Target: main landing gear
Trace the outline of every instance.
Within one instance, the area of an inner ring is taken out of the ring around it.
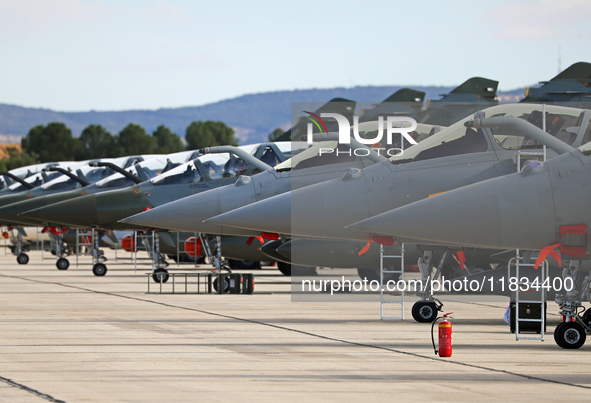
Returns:
[[[51,246],[52,254],[55,254],[56,258],[56,266],[58,270],[66,270],[69,268],[70,264],[69,260],[65,256],[69,255],[67,248],[64,247],[63,240],[63,234],[67,231],[62,229],[53,227],[51,228],[45,228],[44,231],[49,229],[49,234]]]
[[[107,261],[107,259],[104,255],[104,251],[100,250],[99,245],[100,240],[99,238],[99,234],[97,230],[92,230],[92,248],[93,266],[92,271],[95,276],[105,276],[107,272],[107,266],[103,263]]]
[[[431,278],[432,256],[432,251],[424,251],[422,257],[419,259],[418,264],[421,275],[421,283],[425,286],[416,293],[421,299],[414,304],[411,311],[414,320],[421,323],[431,323],[437,318],[438,314],[442,309],[443,305],[440,301],[433,296],[431,285],[431,280],[437,278],[441,272],[444,263],[447,256],[447,251],[443,254],[435,273]]]
[[[559,305],[561,314],[565,320],[555,328],[554,335],[554,339],[557,345],[565,349],[577,349],[583,346],[586,340],[587,334],[591,334],[591,310],[579,311],[583,307],[581,301],[585,299],[590,288],[591,278],[591,274],[586,276],[582,283],[580,292],[577,292],[576,286],[577,274],[579,271],[580,261],[571,261],[566,263],[562,273],[563,283],[567,290],[566,294],[556,295],[556,301]]]
[[[14,244],[12,247],[12,252],[16,257],[17,263],[21,265],[26,265],[29,261],[29,257],[26,253],[29,249],[27,243],[23,240],[23,236],[26,234],[23,228],[16,228],[17,234],[14,238]]]
[[[228,276],[223,274],[222,271],[226,271],[231,274],[231,270],[227,261],[222,257],[221,244],[221,237],[217,236],[215,242],[216,247],[215,254],[211,250],[209,241],[206,235],[200,233],[199,236],[204,251],[206,256],[209,260],[217,273],[217,277],[213,280],[213,286],[216,292],[221,294],[229,292],[230,284],[230,280]]]

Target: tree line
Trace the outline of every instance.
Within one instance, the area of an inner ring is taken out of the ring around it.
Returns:
[[[238,145],[234,130],[223,122],[207,120],[209,121],[194,121],[186,128],[185,139],[186,145],[179,136],[171,131],[167,126],[160,125],[150,136],[142,126],[131,123],[121,130],[118,134],[114,135],[100,125],[90,125],[84,129],[78,138],[73,137],[71,130],[63,123],[57,122],[33,127],[21,141],[22,153],[14,149],[8,151],[11,158],[0,161],[0,169],[12,169],[16,167],[42,162],[81,160],[100,158],[112,158],[130,155],[145,154],[165,154],[219,145]]]

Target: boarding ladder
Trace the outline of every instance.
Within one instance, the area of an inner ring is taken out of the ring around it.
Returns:
[[[517,286],[515,292],[515,332],[516,340],[539,340],[544,341],[546,310],[546,288],[544,287],[548,281],[548,263],[545,259],[538,269],[537,276],[533,279],[527,279],[527,281],[521,281],[520,267],[534,267],[536,263],[524,263],[524,260],[520,253],[519,249],[517,249],[515,258],[510,259],[508,267],[508,280],[507,287],[511,285],[510,279],[512,278],[511,267],[514,266],[515,270],[514,276],[517,280]],[[520,318],[520,308],[521,304],[540,304],[540,312],[541,314],[539,318]],[[539,336],[523,336],[520,330],[520,322],[529,322],[540,323],[540,329]],[[522,294],[526,291],[539,290],[540,300],[530,299],[521,299]]]
[[[541,291],[540,296],[541,301],[533,300],[522,300],[520,295],[524,292],[520,290],[524,286],[529,290],[533,282],[521,282],[520,267],[534,267],[535,263],[524,263],[521,255],[519,249],[517,249],[515,258],[510,259],[508,266],[508,286],[511,278],[511,266],[513,261],[515,268],[515,276],[517,280],[518,287],[515,293],[515,332],[516,340],[524,339],[533,340],[544,340],[546,309],[546,291],[544,287],[540,287]],[[520,150],[515,156],[515,160],[517,172],[521,172],[523,162],[532,159],[545,162],[547,158],[547,152],[546,145],[543,145],[542,151],[526,151]],[[519,315],[520,309],[520,304],[527,304],[526,303],[541,304],[541,318],[536,318],[520,319]],[[521,335],[519,322],[539,322],[541,327],[540,332],[540,336],[523,336]],[[548,277],[548,263],[546,259],[540,266],[537,279],[539,285],[544,285]],[[545,105],[543,105],[542,120],[542,130],[546,132],[546,112]]]
[[[400,274],[397,283],[400,281],[405,282],[404,275],[404,243],[402,243],[400,247],[400,254],[385,254],[384,249],[384,245],[380,244],[380,320],[389,319],[397,319],[404,320],[404,308],[405,286],[400,292],[400,299],[396,301],[392,300],[385,301],[385,295],[391,295],[392,291],[388,290],[387,285],[387,280],[385,284],[385,277],[389,274]],[[398,304],[400,307],[400,316],[386,316],[384,313],[384,306],[388,304]],[[394,270],[388,268],[392,266],[384,265],[385,261],[399,260],[400,266],[400,270]]]

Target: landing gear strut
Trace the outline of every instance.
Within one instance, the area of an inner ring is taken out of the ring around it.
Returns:
[[[421,282],[423,285],[422,289],[416,293],[421,299],[414,304],[411,311],[413,318],[416,321],[422,323],[429,323],[434,321],[438,317],[438,312],[442,310],[443,304],[437,299],[433,297],[431,285],[431,281],[439,276],[447,255],[447,251],[443,254],[435,273],[431,278],[432,256],[432,251],[425,251],[419,260],[418,263],[421,275]]]
[[[554,331],[554,339],[557,345],[566,349],[577,349],[583,346],[586,340],[586,335],[591,333],[591,325],[590,321],[591,315],[591,311],[586,311],[580,315],[578,312],[582,305],[581,301],[585,298],[589,290],[591,281],[591,274],[585,277],[582,284],[580,293],[577,293],[576,286],[577,273],[580,265],[580,261],[566,262],[562,272],[563,283],[566,289],[567,283],[573,284],[573,288],[565,294],[557,295],[556,301],[560,308],[560,313],[566,320],[559,324]]]
[[[52,250],[52,254],[55,254],[56,258],[56,266],[58,270],[67,270],[70,264],[67,258],[63,257],[68,255],[66,250],[63,245],[63,234],[64,232],[60,229],[54,228],[50,228],[49,233]]]
[[[97,230],[93,229],[92,234],[92,248],[93,266],[92,271],[95,276],[104,276],[107,272],[107,266],[103,263],[107,260],[104,255],[104,251],[100,250],[99,245],[99,235]]]
[[[166,260],[164,255],[160,251],[160,239],[158,235],[154,232],[152,232],[152,247],[150,247],[150,243],[148,239],[144,237],[142,241],[144,245],[149,252],[153,263],[153,268],[152,277],[154,282],[159,283],[166,283],[169,279],[169,274],[166,268],[170,265]]]
[[[22,228],[17,228],[17,234],[15,238],[14,244],[12,248],[12,253],[17,256],[17,263],[21,265],[27,264],[29,261],[29,256],[24,252],[28,251],[28,246],[23,240],[23,235],[27,235]]]
[[[205,254],[217,272],[217,278],[213,281],[213,286],[216,291],[221,294],[229,291],[229,277],[221,273],[224,270],[231,274],[231,270],[226,260],[223,260],[221,248],[221,237],[216,235],[216,251],[215,255],[212,253],[209,242],[206,236],[200,233],[199,236]],[[219,284],[223,282],[223,288]]]

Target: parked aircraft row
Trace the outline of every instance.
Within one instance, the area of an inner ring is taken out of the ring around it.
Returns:
[[[404,89],[363,113],[358,127],[362,137],[373,138],[380,125],[378,119],[393,115],[413,117],[419,123],[412,134],[418,145],[398,143],[381,146],[405,149],[393,158],[376,152],[375,147],[352,140],[347,144],[338,144],[337,123],[328,118],[325,133],[301,118],[280,141],[239,147],[216,147],[165,156],[139,156],[46,166],[45,170],[21,180],[24,170],[14,172],[0,196],[0,224],[11,227],[40,226],[50,231],[59,269],[68,269],[63,229],[94,228],[112,241],[112,230],[155,230],[154,242],[148,245],[155,264],[154,281],[167,281],[168,274],[162,250],[175,247],[175,240],[167,231],[184,231],[183,238],[199,232],[201,243],[217,247],[218,255],[209,257],[223,270],[221,255],[236,260],[275,260],[283,274],[310,275],[316,266],[357,269],[361,277],[380,278],[380,250],[404,242],[407,261],[419,262],[422,278],[428,278],[434,265],[453,275],[477,274],[490,268],[499,252],[516,248],[538,251],[562,241],[561,251],[570,273],[588,274],[586,239],[576,238],[576,254],[563,239],[575,236],[561,227],[587,224],[582,204],[590,192],[583,173],[588,157],[591,114],[588,83],[591,78],[591,65],[579,62],[539,88],[531,89],[522,103],[497,105],[495,81],[481,78],[472,78],[439,100],[422,107],[424,94]],[[591,327],[581,308],[590,281],[578,281],[580,293],[557,297],[569,324],[558,327],[554,337],[562,348],[579,348]],[[423,293],[412,311],[416,321],[433,321],[442,304],[430,293]],[[354,123],[355,102],[336,99],[315,110],[313,116],[338,112]],[[97,237],[93,243],[94,275],[105,275],[107,270]],[[19,236],[13,248],[20,264],[29,260]],[[309,131],[315,136],[312,147],[306,141]],[[513,229],[519,223],[523,231]]]

